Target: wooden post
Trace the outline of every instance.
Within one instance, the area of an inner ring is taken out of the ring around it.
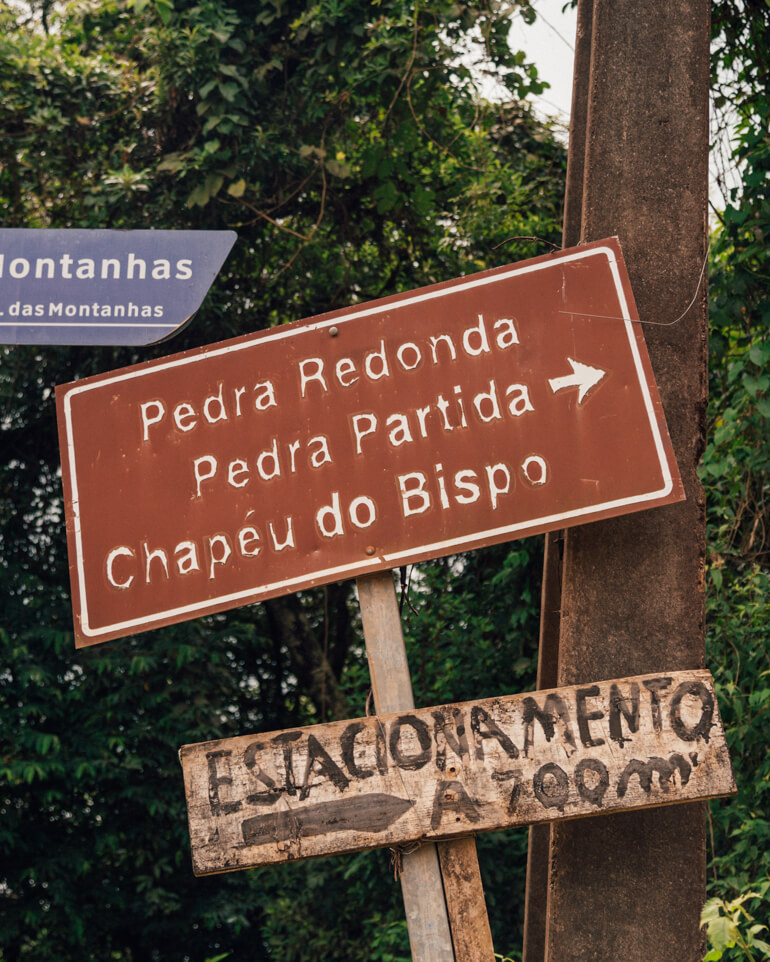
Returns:
[[[670,326],[654,326],[674,321],[695,292],[706,251],[709,0],[593,0],[591,59],[582,203],[582,240],[619,234],[641,318],[653,322],[644,330],[687,496],[687,502],[571,530],[566,535],[559,648],[559,684],[580,684],[618,674],[696,668],[704,663],[703,565],[704,551],[704,499],[695,468],[704,443],[706,368],[706,297],[704,289],[684,318]],[[651,959],[699,959],[703,951],[698,915],[705,895],[705,821],[702,803],[563,824],[552,830],[546,961],[567,962],[600,958],[609,962],[647,962]]]
[[[493,962],[494,952],[474,838],[468,838],[438,843],[437,849],[455,954],[457,962]]]
[[[422,844],[416,851],[402,856],[401,881],[411,947],[413,962],[493,962],[494,954],[475,848],[474,840],[464,839],[440,844]],[[384,572],[356,579],[375,704],[378,714],[409,710],[415,707],[392,571]],[[440,868],[437,847],[441,853]]]

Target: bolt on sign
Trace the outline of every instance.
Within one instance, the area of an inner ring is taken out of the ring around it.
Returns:
[[[180,751],[185,783],[194,872],[201,875],[297,859],[420,841],[434,841],[529,823],[581,817],[733,794],[736,789],[710,674],[703,670],[639,676],[578,687],[568,687],[184,746]]]
[[[683,494],[618,241],[613,239],[485,272],[62,386],[56,389],[77,644],[86,645],[341,579],[680,500]]]
[[[237,238],[233,231],[207,231],[72,229],[0,229],[0,344],[143,345],[167,339],[187,323],[198,308]]]

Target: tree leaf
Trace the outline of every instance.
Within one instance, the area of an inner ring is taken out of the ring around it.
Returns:
[[[707,932],[710,943],[716,948],[722,950],[733,947],[739,939],[739,930],[736,924],[730,918],[720,915],[711,920],[707,925]]]

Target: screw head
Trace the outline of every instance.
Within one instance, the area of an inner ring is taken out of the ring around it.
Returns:
[[[331,337],[335,337],[338,335],[339,331],[337,327],[333,326],[329,328],[329,334]]]
[[[367,546],[365,550],[366,555],[371,556],[375,554],[376,550],[374,546]]]

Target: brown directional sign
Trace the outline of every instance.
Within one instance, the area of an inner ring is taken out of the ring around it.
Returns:
[[[684,496],[671,449],[619,245],[613,239],[414,291],[59,387],[57,397],[77,643],[86,645],[327,582],[679,500]]]
[[[200,875],[303,858],[425,840],[432,841],[530,823],[580,817],[733,794],[736,788],[709,672],[689,671],[637,677],[517,695],[185,746],[180,752],[185,782],[194,871]]]

